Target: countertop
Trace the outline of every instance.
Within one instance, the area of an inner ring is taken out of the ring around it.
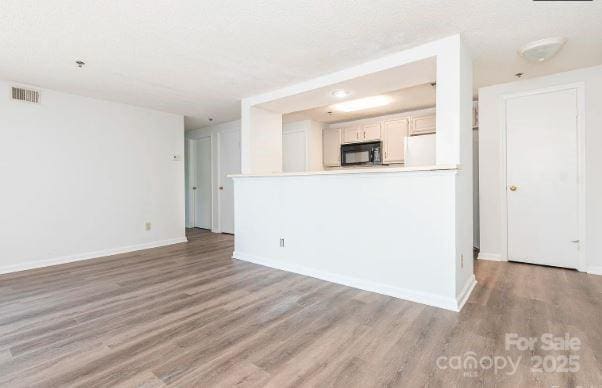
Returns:
[[[452,164],[448,165],[436,165],[426,166],[404,167],[399,167],[395,166],[391,167],[387,166],[377,167],[359,167],[337,168],[327,170],[315,171],[293,172],[286,173],[282,172],[276,173],[263,173],[241,174],[236,174],[228,175],[228,177],[233,178],[258,177],[284,177],[305,176],[328,175],[368,174],[409,172],[430,171],[440,171],[457,170],[461,167],[456,164]]]

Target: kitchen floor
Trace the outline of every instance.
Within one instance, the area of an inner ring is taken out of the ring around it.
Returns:
[[[132,386],[322,386],[509,386],[597,386],[602,380],[602,330],[602,277],[569,270],[503,262],[476,262],[477,287],[460,314],[231,259],[234,237],[190,229],[188,243],[0,276],[0,385],[13,387],[26,386]],[[547,334],[569,338],[561,349],[547,350],[541,336]]]

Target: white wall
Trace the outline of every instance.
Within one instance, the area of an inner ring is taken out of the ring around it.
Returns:
[[[243,99],[241,114],[241,168],[244,173],[274,173],[282,171],[282,114],[272,112],[252,106],[245,109],[247,105]]]
[[[602,103],[602,65],[562,73],[483,88],[479,89],[479,141],[480,156],[479,160],[480,229],[480,258],[506,260],[507,256],[507,241],[503,241],[503,220],[506,216],[502,206],[501,197],[504,168],[502,164],[501,123],[500,119],[503,115],[503,96],[508,94],[576,83],[583,83],[585,90],[585,119],[586,145],[585,149],[586,235],[582,242],[585,251],[587,271],[602,274],[602,200],[602,175],[599,170],[602,165]]]
[[[0,80],[0,176],[2,188],[0,192],[0,272],[7,272],[159,245],[185,241],[184,216],[184,117],[171,114],[41,89],[39,105],[9,100],[11,84]],[[145,230],[145,221],[153,223],[150,231]],[[172,155],[180,155],[180,161],[172,161]]]
[[[219,165],[220,161],[219,148],[219,133],[226,131],[236,131],[240,132],[241,124],[241,120],[235,120],[198,129],[185,131],[185,135],[186,139],[194,139],[204,137],[210,137],[212,145],[212,192],[212,224],[211,228],[213,232],[220,233],[220,227],[219,223],[220,217],[220,213],[219,204],[217,199],[219,195],[218,184],[219,179],[218,176],[220,169]],[[186,227],[192,227],[191,223],[187,219]],[[231,157],[227,155],[221,155],[221,159]],[[187,214],[189,213],[188,209],[190,208],[188,201],[187,203]],[[240,164],[239,166],[239,173],[240,171]]]
[[[456,171],[380,172],[324,175],[244,177],[235,178],[235,193],[236,229],[235,234],[236,258],[274,267],[360,288],[457,311],[465,295],[457,295],[455,272]],[[285,238],[285,247],[280,247],[280,238]]]

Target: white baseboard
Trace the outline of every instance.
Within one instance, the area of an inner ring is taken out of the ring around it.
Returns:
[[[496,254],[480,252],[478,256],[479,261],[480,260],[495,261],[508,261],[507,259],[498,254]]]
[[[587,268],[587,273],[597,275],[602,275],[602,266],[591,266]]]
[[[476,279],[474,274],[473,273],[466,283],[463,289],[460,293],[457,298],[458,302],[457,309],[456,311],[461,311],[461,310],[469,298],[473,290],[477,283]]]
[[[0,267],[0,274],[16,272],[25,270],[45,267],[55,265],[85,260],[124,253],[153,248],[181,243],[188,241],[186,237],[179,237],[170,239],[154,241],[146,243],[91,252],[48,259],[37,260],[8,266]]]
[[[241,252],[234,252],[233,258],[277,269],[295,273],[363,290],[394,297],[431,306],[454,311],[460,310],[465,301],[461,303],[456,299],[419,291],[411,290],[373,282],[368,280],[322,271],[307,267],[266,258],[262,258]],[[463,292],[463,296],[466,300],[475,283],[471,285],[467,284],[466,291]]]

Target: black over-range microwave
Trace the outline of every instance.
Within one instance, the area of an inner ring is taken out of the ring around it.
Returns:
[[[369,142],[367,143],[345,144],[341,145],[341,166],[364,165],[377,165],[382,164],[381,142]]]

